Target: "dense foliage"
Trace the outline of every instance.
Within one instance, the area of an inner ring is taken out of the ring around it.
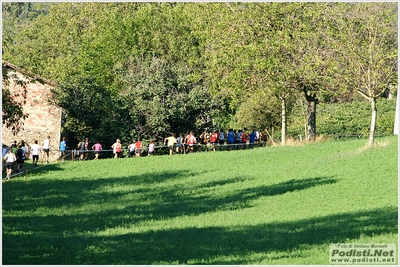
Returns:
[[[292,111],[297,98],[307,99],[308,135],[311,141],[316,133],[317,103],[343,102],[353,98],[356,91],[368,98],[375,99],[392,84],[397,83],[397,3],[155,3],[77,3],[32,4],[3,3],[3,58],[58,83],[55,89],[57,104],[65,110],[68,119],[63,132],[75,140],[86,136],[93,140],[100,138],[107,143],[118,137],[126,141],[139,137],[158,140],[171,132],[201,131],[205,127],[233,128],[254,127],[271,130],[279,126],[285,129],[286,116],[303,116]]]
[[[355,101],[351,103],[332,103],[328,104],[324,103],[320,104],[318,115],[318,133],[326,137],[338,138],[345,137],[368,137],[370,122],[364,118],[369,116],[371,112],[369,104],[364,101]],[[376,128],[376,135],[391,135],[393,132],[395,113],[396,99],[388,99],[380,98],[378,101],[378,116]],[[305,133],[305,115],[301,116],[291,116],[287,134],[294,138],[299,138],[300,134],[304,139]],[[301,110],[304,109],[303,103],[298,103],[295,107],[295,113],[301,114]],[[278,140],[280,138],[280,134],[278,131],[275,136]]]

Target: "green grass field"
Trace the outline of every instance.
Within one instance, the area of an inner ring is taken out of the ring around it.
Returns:
[[[312,265],[329,264],[329,243],[398,243],[398,139],[394,136],[376,139],[376,147],[368,149],[365,140],[329,141],[296,146],[258,148],[250,150],[213,152],[182,155],[116,159],[52,164],[31,171],[2,184],[3,264],[61,264],[65,265],[94,264],[247,264]]]

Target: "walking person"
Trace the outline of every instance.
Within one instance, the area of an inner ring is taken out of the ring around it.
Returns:
[[[61,142],[60,143],[60,155],[59,159],[65,161],[66,152],[67,146],[66,139],[67,138],[63,137]]]
[[[188,135],[186,136],[185,141],[185,145],[186,143],[188,147],[187,151],[189,152],[193,152],[194,151],[193,147],[194,149],[194,145],[196,141],[196,140],[193,134],[194,134],[193,131],[190,131]]]
[[[229,150],[232,150],[235,139],[235,135],[233,129],[229,129],[228,132],[227,137],[227,141],[229,146]]]
[[[134,140],[129,146],[128,144],[129,153],[129,157],[135,157],[136,149],[136,141],[138,140]]]
[[[176,137],[175,133],[172,133],[172,135],[166,138],[165,137],[164,144],[165,146],[168,140],[168,144],[167,145],[169,149],[169,154],[170,156],[173,155],[174,144],[177,143],[177,139],[174,137]]]
[[[154,154],[155,147],[154,142],[152,139],[151,141],[148,148],[148,156],[150,156]]]
[[[201,135],[199,137],[200,141],[200,145],[199,150],[202,151],[203,149],[204,146],[206,148],[203,150],[207,150],[207,145],[209,137],[208,130],[207,132],[208,128],[205,128]]]
[[[223,147],[225,143],[225,139],[226,135],[223,129],[221,129],[219,135],[219,145],[220,151],[223,150]]]
[[[238,130],[237,135],[236,133],[235,141],[236,149],[240,149],[241,146],[240,145],[242,142],[241,138],[242,134],[242,130]]]
[[[243,149],[247,149],[246,148],[247,141],[249,137],[246,131],[248,129],[244,129],[241,136],[242,146],[241,148]]]
[[[117,139],[115,143],[110,147],[113,148],[113,153],[115,154],[114,158],[120,158],[122,153],[122,147],[120,139]]]
[[[13,154],[11,149],[10,149],[4,158],[4,160],[6,163],[6,168],[7,168],[6,172],[7,176],[6,179],[9,180],[10,180],[11,177],[14,164],[14,163],[17,159],[15,155]]]
[[[176,146],[176,153],[182,153],[183,151],[183,134],[180,134],[178,138],[177,137]]]
[[[136,144],[135,142],[135,147],[136,157],[140,157],[141,155],[142,147],[142,143],[140,138],[138,138]]]
[[[255,143],[256,137],[256,133],[254,129],[253,129],[249,137],[249,147],[252,148],[253,148]]]
[[[10,145],[10,149],[15,156],[17,149],[17,142],[15,139],[14,142]]]
[[[31,148],[32,160],[33,165],[36,167],[37,167],[37,163],[39,159],[40,149],[40,147],[38,143],[38,140],[35,140],[34,143]]]
[[[210,138],[210,142],[212,146],[212,149],[215,153],[216,149],[216,145],[218,140],[218,132],[215,130],[211,136]]]
[[[100,141],[96,141],[96,143],[92,146],[92,150],[94,150],[95,157],[94,160],[98,160],[100,152],[102,149],[102,145],[98,142]]]
[[[89,155],[89,139],[87,138],[85,138],[85,148],[84,159],[87,160]]]
[[[44,140],[42,148],[43,154],[43,159],[46,160],[46,163],[49,163],[49,153],[51,146],[50,140],[50,136],[46,136],[48,137]]]
[[[22,146],[21,143],[18,147],[16,155],[17,171],[18,173],[22,171],[23,163],[24,165],[25,155],[25,151]]]
[[[86,140],[84,137],[81,142],[78,145],[80,156],[80,160],[84,160],[85,153],[86,149]]]

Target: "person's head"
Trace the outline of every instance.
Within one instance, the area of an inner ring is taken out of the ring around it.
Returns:
[[[67,138],[63,137],[62,140],[65,141],[66,139]]]
[[[38,144],[38,140],[35,140],[34,143],[37,144]]]
[[[174,133],[171,134],[173,135],[171,136],[176,137],[176,134]]]
[[[120,143],[120,139],[117,139],[116,142],[119,143]]]
[[[96,141],[97,145],[99,142],[100,141]]]
[[[84,139],[83,137],[82,142],[85,142],[85,138]]]
[[[50,139],[50,136],[47,136],[47,139]]]

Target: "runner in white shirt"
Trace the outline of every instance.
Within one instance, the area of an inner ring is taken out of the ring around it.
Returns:
[[[32,155],[33,165],[37,167],[37,163],[39,159],[40,147],[38,144],[38,140],[35,140],[34,143],[35,144],[31,146],[31,151]]]
[[[13,154],[11,148],[3,159],[6,163],[7,171],[7,175],[6,179],[9,180],[11,176],[14,164],[14,163],[16,160],[16,156]]]
[[[43,149],[44,159],[46,159],[46,163],[49,163],[49,151],[51,146],[50,141],[50,136],[49,136],[44,140],[43,144],[42,151]]]

